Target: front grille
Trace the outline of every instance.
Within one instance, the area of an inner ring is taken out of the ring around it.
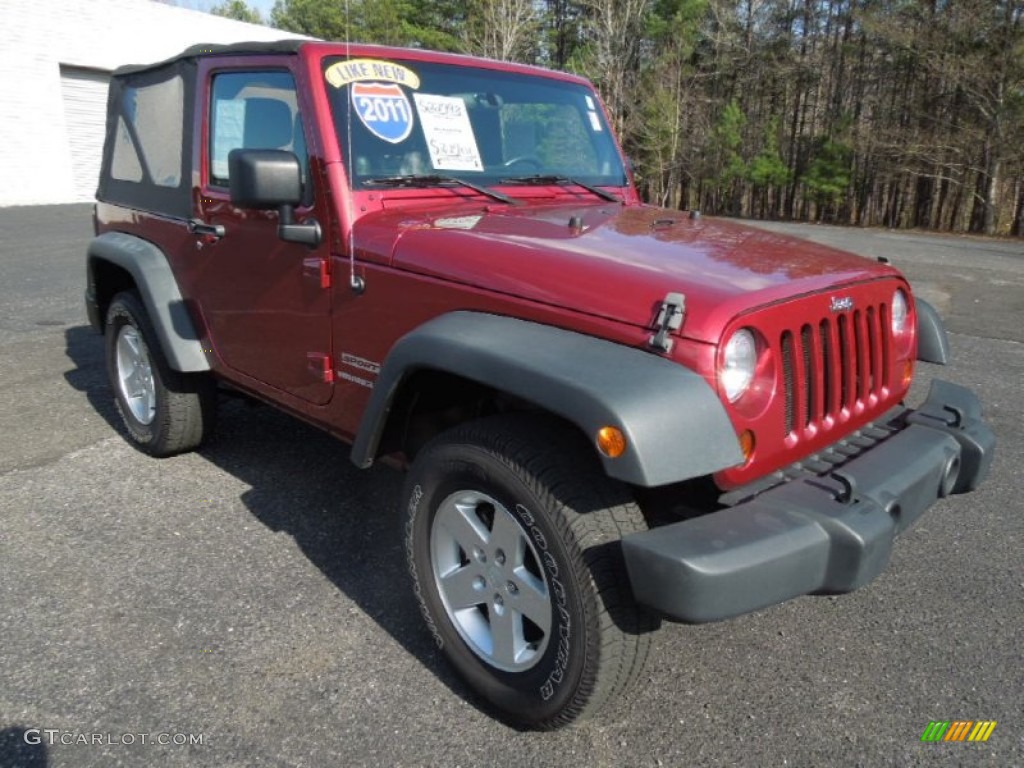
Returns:
[[[886,305],[882,304],[826,317],[815,323],[806,323],[799,327],[783,331],[779,340],[785,407],[785,431],[787,435],[797,433],[853,410],[860,404],[866,405],[879,394],[889,379],[890,352],[889,325]]]

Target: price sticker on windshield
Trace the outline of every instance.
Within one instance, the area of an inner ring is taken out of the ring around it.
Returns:
[[[483,165],[465,103],[462,98],[419,93],[413,95],[433,168],[440,170],[456,170],[483,171]]]

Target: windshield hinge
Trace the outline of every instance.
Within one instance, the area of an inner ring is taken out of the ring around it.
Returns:
[[[654,325],[656,332],[649,339],[650,346],[663,352],[667,353],[671,351],[674,342],[669,336],[670,332],[680,330],[685,316],[685,296],[680,293],[668,293],[660,306]]]

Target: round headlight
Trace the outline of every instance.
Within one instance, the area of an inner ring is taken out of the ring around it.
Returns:
[[[746,329],[741,329],[733,334],[725,346],[722,357],[721,368],[719,374],[721,385],[726,396],[730,402],[735,402],[749,387],[754,377],[757,359],[756,341],[752,332]]]
[[[902,335],[906,329],[908,313],[908,306],[906,296],[902,289],[898,289],[894,292],[891,304],[891,326],[893,335]]]

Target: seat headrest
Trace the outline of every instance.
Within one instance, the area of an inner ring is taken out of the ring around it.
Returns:
[[[292,142],[293,124],[290,107],[282,100],[266,98],[248,98],[245,105],[244,134],[244,144],[245,148],[276,149],[289,146]]]

